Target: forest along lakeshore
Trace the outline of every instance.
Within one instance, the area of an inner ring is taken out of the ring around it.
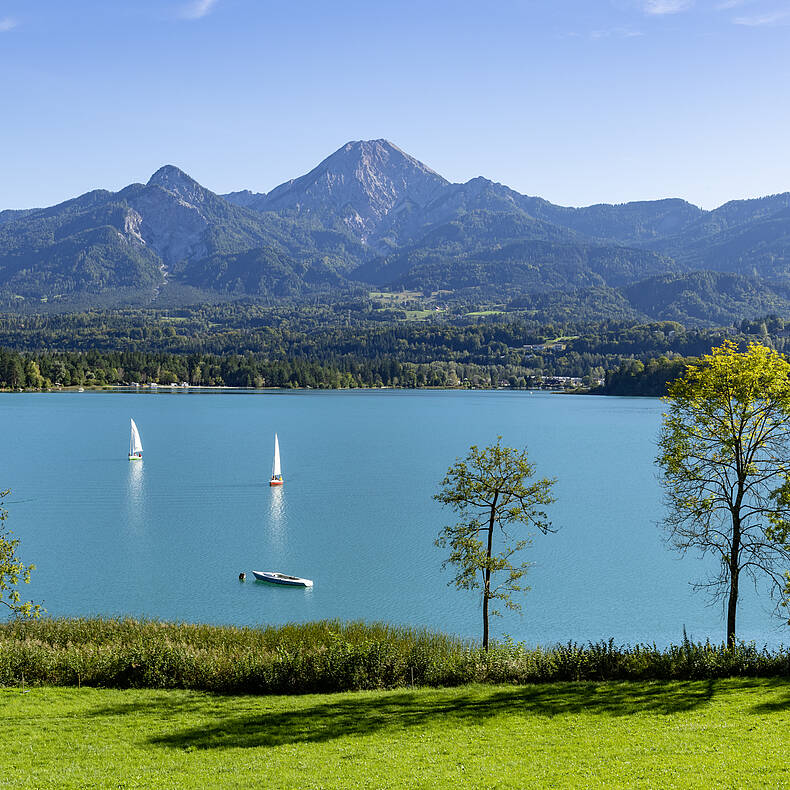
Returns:
[[[790,336],[790,325],[775,315],[723,324],[682,324],[676,321],[602,320],[563,317],[553,322],[520,308],[471,312],[468,304],[436,302],[441,297],[409,292],[395,304],[413,309],[393,310],[385,294],[351,293],[338,304],[328,297],[309,305],[297,302],[274,306],[251,303],[41,314],[0,313],[0,389],[50,389],[140,384],[280,388],[428,387],[575,390],[603,394],[664,396],[667,382],[679,376],[689,361],[730,339],[743,345],[758,341],[784,352]],[[426,316],[409,320],[409,314]]]

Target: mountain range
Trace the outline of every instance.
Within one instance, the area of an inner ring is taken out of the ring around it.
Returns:
[[[172,165],[163,166],[144,184],[133,184],[117,192],[96,190],[49,208],[0,211],[0,303],[7,306],[109,306],[240,298],[293,299],[365,289],[439,292],[440,298],[478,304],[505,303],[548,317],[582,311],[588,317],[666,318],[704,325],[772,312],[790,314],[790,193],[730,202],[708,212],[678,198],[569,209],[479,177],[462,184],[452,183],[386,140],[349,142],[306,174],[265,193],[244,190],[219,196]]]

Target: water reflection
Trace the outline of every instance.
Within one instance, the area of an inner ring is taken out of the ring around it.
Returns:
[[[128,465],[126,495],[127,522],[134,533],[140,533],[144,531],[145,521],[144,516],[145,484],[143,461],[129,461]]]
[[[128,492],[131,499],[139,501],[142,496],[144,475],[144,471],[143,461],[133,461],[128,463],[129,470],[128,477]]]
[[[285,498],[284,487],[280,486],[271,486],[270,490],[269,513],[269,534],[272,546],[282,550],[285,544],[286,534]]]

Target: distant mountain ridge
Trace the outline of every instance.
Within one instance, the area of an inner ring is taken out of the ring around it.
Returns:
[[[790,313],[790,193],[728,203],[710,212],[678,199],[570,208],[522,194],[482,177],[455,185],[387,140],[349,141],[309,172],[262,194],[247,189],[218,196],[171,164],[158,169],[145,184],[132,184],[116,193],[98,189],[50,208],[0,211],[0,303],[9,306],[56,300],[68,304],[145,304],[169,294],[176,302],[212,298],[299,298],[318,292],[330,294],[365,287],[442,291],[450,299],[528,303],[548,312],[550,304],[579,304],[609,317],[622,306],[627,314],[698,322],[748,317],[767,306]]]

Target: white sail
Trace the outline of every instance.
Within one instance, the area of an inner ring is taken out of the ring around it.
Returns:
[[[129,454],[134,455],[141,454],[143,449],[139,433],[136,425],[133,419],[130,419],[131,424],[130,447]]]
[[[279,446],[277,434],[275,434],[274,454],[274,458],[272,472],[272,478],[280,478],[282,473],[281,472],[281,466]]]

